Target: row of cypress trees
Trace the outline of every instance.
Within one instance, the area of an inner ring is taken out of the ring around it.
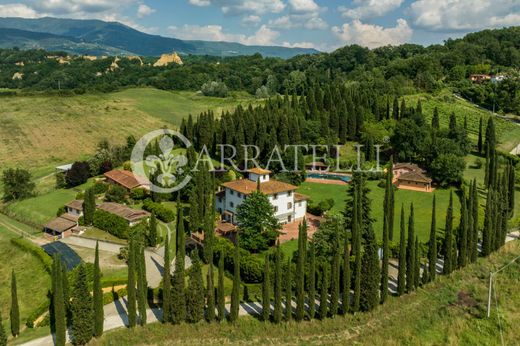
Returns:
[[[16,276],[14,270],[12,270],[11,277],[11,298],[10,321],[11,335],[16,338],[20,332],[20,317],[18,300],[17,291],[17,285]],[[0,346],[7,345],[7,335],[2,323],[1,310],[0,312]]]

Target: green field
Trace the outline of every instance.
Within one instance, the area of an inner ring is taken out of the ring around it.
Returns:
[[[444,223],[446,212],[449,202],[450,189],[439,189],[432,193],[419,192],[399,189],[395,193],[395,206],[394,241],[399,240],[400,218],[400,214],[401,206],[404,205],[406,217],[409,215],[410,204],[414,203],[415,223],[415,230],[420,240],[424,242],[428,239],[430,230],[432,202],[433,196],[435,193],[437,201],[437,221],[438,231],[444,230]],[[347,198],[347,186],[321,184],[304,182],[299,188],[298,192],[310,196],[313,202],[318,202],[332,197],[335,202],[333,210],[339,212],[344,211]],[[372,217],[376,220],[373,227],[379,240],[382,236],[383,212],[384,188],[377,187],[378,181],[368,181],[367,185],[370,189],[369,197],[372,201]],[[460,204],[457,196],[454,194],[454,222],[456,226],[457,224],[460,212]]]
[[[30,253],[24,252],[10,242],[11,239],[19,236],[15,233],[17,229],[22,229],[28,233],[32,230],[24,225],[16,222],[0,214],[0,263],[0,283],[0,308],[3,320],[7,319],[10,308],[10,294],[11,271],[14,270],[17,278],[18,298],[20,309],[21,324],[22,326],[30,313],[47,299],[46,295],[50,285],[50,276],[45,270],[39,259]]]

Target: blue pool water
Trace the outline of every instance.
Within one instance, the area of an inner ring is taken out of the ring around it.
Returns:
[[[336,180],[340,180],[345,182],[348,183],[351,181],[351,177],[349,176],[335,174],[331,173],[330,174],[312,173],[307,173],[306,177],[310,178],[323,179]]]

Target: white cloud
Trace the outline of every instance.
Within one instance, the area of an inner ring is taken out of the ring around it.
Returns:
[[[207,25],[203,26],[195,25],[185,25],[181,27],[171,26],[168,29],[174,37],[187,40],[201,40],[218,41],[237,42],[248,45],[273,45],[275,40],[279,37],[279,32],[275,31],[263,24],[253,35],[249,36],[242,34],[233,34],[224,32],[223,27],[219,25]]]
[[[207,6],[212,5],[221,8],[221,10],[224,14],[233,15],[241,15],[251,13],[258,15],[268,13],[281,13],[285,8],[286,6],[283,0],[189,0],[189,3],[196,6]]]
[[[445,30],[449,31],[458,30],[475,30],[492,27],[496,27],[516,25],[520,22],[520,2],[517,0],[481,0],[477,1],[471,0],[417,0],[410,5],[410,13],[416,26],[432,30]]]
[[[288,1],[292,11],[297,12],[315,12],[320,10],[320,7],[316,4],[314,0],[290,0]]]
[[[315,46],[314,44],[315,43],[303,41],[305,42],[300,42],[290,43],[285,41],[282,44],[283,47],[292,48],[315,48]]]
[[[356,19],[351,23],[344,24],[340,27],[334,26],[331,31],[338,37],[343,44],[357,44],[371,48],[389,45],[397,45],[408,42],[412,38],[413,31],[404,19],[398,19],[396,27],[386,28],[381,26],[361,23],[361,21]]]
[[[16,3],[10,4],[0,5],[0,17],[14,17],[33,18],[37,18],[45,15],[39,13],[30,7],[23,4]]]
[[[140,4],[138,8],[137,14],[138,18],[143,18],[152,14],[155,12],[156,12],[156,10],[144,4]]]
[[[123,7],[135,4],[137,0],[120,0],[116,1],[110,0],[49,0],[45,1],[37,0],[29,0],[31,7],[37,11],[50,13],[53,15],[65,15],[67,14],[77,16],[87,14],[106,12],[117,10],[119,10]]]
[[[291,14],[280,17],[269,21],[269,26],[273,28],[282,29],[286,30],[289,29],[300,28],[304,28],[312,30],[324,30],[329,27],[328,23],[320,17],[318,12],[308,12],[310,13],[295,14]]]
[[[242,20],[242,24],[247,25],[255,25],[261,22],[261,17],[256,15],[251,15],[244,17]]]
[[[356,6],[352,8],[341,6],[337,9],[342,13],[342,16],[346,18],[359,19],[364,19],[383,16],[387,13],[400,7],[404,0],[354,0],[353,3]]]

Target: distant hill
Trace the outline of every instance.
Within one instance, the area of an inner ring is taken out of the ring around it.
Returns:
[[[257,53],[271,57],[289,58],[302,54],[314,54],[319,52],[313,49],[270,46],[247,46],[242,44],[229,42],[197,41],[189,41],[147,34],[117,22],[106,22],[99,20],[84,20],[66,19],[45,17],[37,19],[13,18],[0,18],[0,47],[5,48],[19,47],[23,49],[34,48],[40,48],[48,50],[62,50],[75,54],[102,55],[126,54],[148,56],[158,56],[164,53],[174,51],[181,54],[228,56],[251,55]]]

